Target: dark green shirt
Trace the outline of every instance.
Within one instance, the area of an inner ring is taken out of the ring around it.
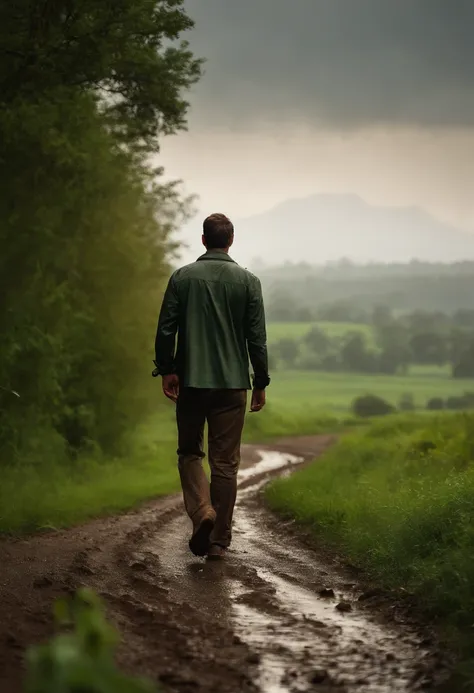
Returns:
[[[164,375],[178,373],[182,387],[229,389],[250,389],[249,358],[254,371],[254,386],[263,390],[269,383],[265,317],[261,286],[259,279],[235,263],[225,251],[212,250],[200,257],[197,261],[178,270],[171,276],[163,301],[159,319],[155,345],[156,363],[159,374]],[[176,334],[178,341],[176,349]]]

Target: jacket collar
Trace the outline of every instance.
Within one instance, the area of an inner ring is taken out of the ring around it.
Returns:
[[[208,250],[206,253],[199,257],[197,261],[216,260],[235,263],[235,261],[229,256],[227,252],[222,250],[214,249],[212,250]]]

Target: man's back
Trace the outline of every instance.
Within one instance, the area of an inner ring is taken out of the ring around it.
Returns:
[[[178,343],[174,367],[183,387],[223,389],[250,389],[249,364],[249,353],[257,375],[259,371],[266,371],[266,338],[265,321],[260,282],[254,275],[237,265],[225,252],[212,249],[195,262],[176,271],[171,278],[165,298],[167,316],[173,315],[177,321]],[[158,354],[161,346],[165,346],[167,325],[160,320],[157,338]]]

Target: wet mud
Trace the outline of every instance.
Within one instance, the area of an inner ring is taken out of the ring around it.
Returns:
[[[376,590],[370,591],[355,571],[321,549],[312,546],[294,525],[275,518],[262,504],[262,487],[275,475],[288,473],[321,453],[334,440],[328,436],[281,441],[273,447],[244,446],[232,548],[224,562],[209,562],[193,557],[186,546],[190,528],[179,497],[162,499],[126,515],[97,521],[69,531],[50,533],[24,540],[0,542],[0,692],[20,693],[23,648],[52,634],[51,605],[55,598],[84,584],[99,591],[106,603],[110,617],[120,630],[123,639],[118,658],[125,670],[151,677],[166,691],[195,691],[293,693],[333,691],[391,693],[431,690],[446,677],[448,662],[438,650],[430,630],[411,620],[405,609]]]

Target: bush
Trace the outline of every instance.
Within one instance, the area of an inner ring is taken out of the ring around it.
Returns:
[[[454,378],[470,378],[474,377],[474,344],[470,344],[468,348],[462,353],[457,361],[453,366],[452,374]]]
[[[351,408],[353,413],[357,416],[361,417],[384,416],[392,413],[396,410],[392,405],[382,398],[371,394],[359,397],[354,400]]]
[[[427,401],[426,408],[431,411],[437,411],[442,410],[445,408],[445,404],[443,399],[439,397],[434,397]]]
[[[437,397],[430,399],[427,403],[426,408],[433,411],[438,410],[447,409],[457,411],[468,410],[474,408],[474,393],[470,392],[466,392],[462,395],[458,396],[452,396],[443,401],[443,399]]]
[[[462,410],[468,408],[468,406],[465,397],[461,396],[453,396],[446,399],[445,406],[447,409],[454,410]]]
[[[466,408],[470,408],[468,409],[474,408],[474,393],[472,392],[465,392],[463,396],[466,406]]]

